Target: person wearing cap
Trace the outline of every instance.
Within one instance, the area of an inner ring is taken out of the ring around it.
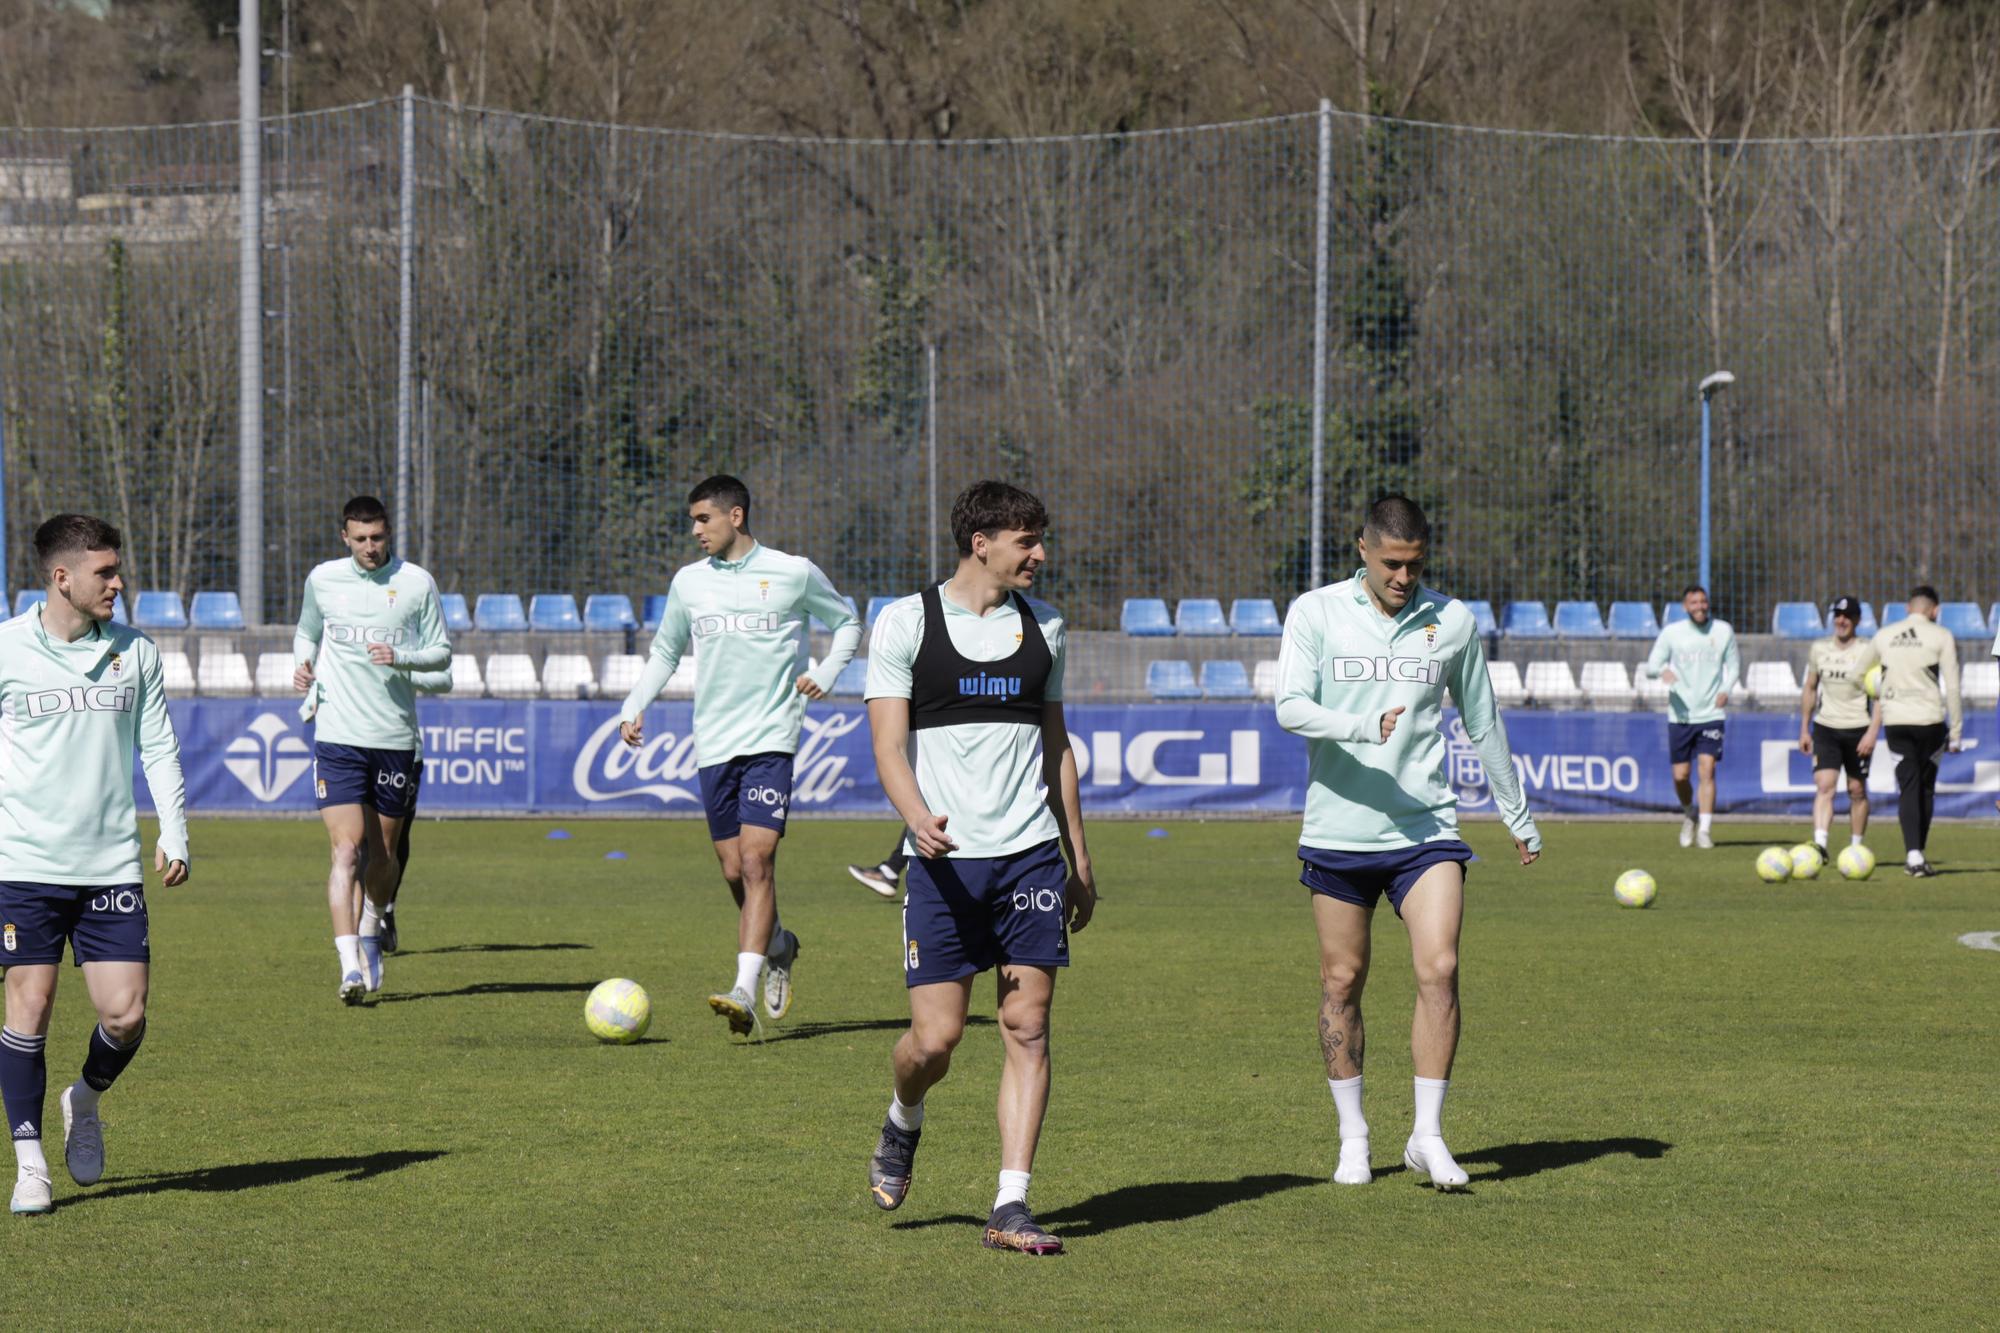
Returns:
[[[1963,715],[1956,644],[1952,634],[1937,624],[1939,597],[1935,588],[1921,584],[1910,593],[1907,616],[1882,630],[1873,641],[1882,663],[1881,707],[1884,740],[1897,758],[1898,814],[1906,850],[1905,872],[1912,877],[1930,877],[1936,873],[1926,857],[1926,839],[1932,820],[1940,753],[1961,749]]]
[[[1862,682],[1867,672],[1881,660],[1872,642],[1856,636],[1862,609],[1856,598],[1842,595],[1831,604],[1829,619],[1834,633],[1813,643],[1809,651],[1801,702],[1800,752],[1813,756],[1815,791],[1813,808],[1814,840],[1823,853],[1827,851],[1837,779],[1844,769],[1848,780],[1851,843],[1863,844],[1869,815],[1866,781],[1882,722],[1880,703],[1872,709]]]

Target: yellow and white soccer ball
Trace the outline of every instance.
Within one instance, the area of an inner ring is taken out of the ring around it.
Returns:
[[[1656,897],[1657,887],[1653,876],[1641,868],[1624,871],[1614,883],[1614,897],[1620,906],[1631,908],[1644,908],[1650,906]]]
[[[630,979],[614,978],[600,983],[589,993],[585,1008],[586,1025],[593,1036],[607,1043],[626,1044],[638,1041],[646,1032],[650,1024],[650,1000],[644,988]]]
[[[1878,661],[1864,672],[1861,683],[1864,694],[1870,699],[1879,698],[1884,671],[1883,665]]]
[[[1815,844],[1805,843],[1792,847],[1788,854],[1791,866],[1791,876],[1796,879],[1814,879],[1825,865],[1825,855]]]
[[[1856,843],[1842,849],[1836,860],[1836,866],[1843,877],[1852,880],[1866,880],[1876,866],[1876,858],[1873,852],[1864,845]]]
[[[1756,872],[1763,881],[1774,883],[1789,879],[1793,872],[1792,857],[1784,847],[1771,846],[1761,850],[1756,861]]]

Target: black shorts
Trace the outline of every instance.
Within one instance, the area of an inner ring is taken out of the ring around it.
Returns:
[[[1865,781],[1868,776],[1872,755],[1862,755],[1859,751],[1860,742],[1867,732],[1867,727],[1851,728],[1834,728],[1815,722],[1810,729],[1813,746],[1813,767],[1815,772],[1842,768],[1850,779]]]

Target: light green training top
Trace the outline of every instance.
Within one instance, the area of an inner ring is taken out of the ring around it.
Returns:
[[[816,617],[834,632],[827,657],[809,674],[827,692],[862,641],[862,623],[812,561],[759,544],[738,561],[707,558],[676,571],[645,668],[621,709],[621,722],[636,720],[665,687],[692,642],[698,661],[693,719],[697,764],[703,767],[758,753],[796,753],[806,703],[794,685],[808,665],[808,616]]]
[[[971,723],[912,731],[918,787],[930,812],[948,816],[945,832],[957,845],[952,858],[988,858],[1008,855],[1059,838],[1060,830],[1047,801],[1040,727],[1008,723]],[[880,615],[872,629],[866,692],[868,698],[912,698],[914,665],[924,636],[924,612],[921,594],[897,600]],[[1012,599],[982,616],[940,592],[946,632],[958,654],[972,661],[996,661],[1012,655],[1021,644],[1021,617]],[[1029,601],[1052,658],[1043,702],[1061,702],[1065,666],[1065,628],[1061,616],[1045,603]],[[906,837],[906,851],[915,856],[915,844]]]
[[[1473,616],[1461,603],[1421,584],[1398,616],[1385,617],[1371,600],[1359,569],[1353,578],[1305,593],[1287,611],[1281,645],[1277,713],[1280,727],[1307,738],[1310,775],[1301,839],[1303,846],[1343,851],[1387,851],[1458,838],[1457,801],[1445,772],[1446,742],[1440,727],[1446,689],[1450,691],[1506,828],[1532,850],[1540,851],[1540,838],[1525,801],[1486,668],[1485,656]],[[1398,705],[1405,708],[1386,744],[1381,738],[1381,716]]]
[[[316,717],[315,741],[386,750],[415,750],[419,741],[411,673],[447,671],[452,657],[434,579],[423,569],[396,557],[374,572],[363,569],[352,557],[323,562],[308,575],[294,648],[296,661],[315,664],[315,685],[301,709],[301,717]],[[394,666],[376,665],[367,651],[376,642],[394,648]]]
[[[1698,628],[1690,618],[1664,627],[1642,668],[1647,677],[1658,679],[1670,666],[1677,678],[1669,688],[1669,719],[1681,723],[1702,723],[1724,719],[1725,711],[1716,699],[1736,690],[1740,675],[1740,663],[1733,629],[1728,623],[1711,617],[1707,624]]]
[[[108,886],[142,882],[141,845],[134,796],[134,752],[139,751],[159,823],[159,843],[169,860],[190,861],[178,743],[167,708],[158,649],[147,636],[123,624],[99,623],[76,642],[65,642],[46,633],[38,606],[0,625],[0,880],[68,885]]]

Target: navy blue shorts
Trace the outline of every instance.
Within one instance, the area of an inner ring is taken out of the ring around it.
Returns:
[[[783,836],[791,796],[795,755],[782,752],[768,752],[733,758],[698,770],[711,839],[718,842],[737,838],[745,824],[771,829]]]
[[[962,979],[1006,963],[1050,968],[1067,966],[1066,909],[1067,866],[1055,840],[1010,855],[990,858],[911,858],[903,920],[905,982],[908,987]]]
[[[148,915],[141,883],[100,886],[80,886],[0,881],[0,966],[59,964],[66,939],[76,965],[92,962],[150,962]]]
[[[1305,864],[1300,881],[1313,892],[1372,910],[1386,893],[1399,918],[1404,897],[1430,867],[1445,862],[1467,863],[1478,859],[1463,841],[1445,840],[1382,852],[1356,852],[1300,846],[1298,856]]]
[[[1684,723],[1668,722],[1670,761],[1675,764],[1691,763],[1696,754],[1710,755],[1718,762],[1722,759],[1725,725],[1722,720],[1700,723]]]
[[[407,820],[415,811],[423,766],[416,751],[384,750],[321,742],[314,746],[314,774],[317,803],[320,809],[343,805],[361,805],[373,808],[382,816]]]

